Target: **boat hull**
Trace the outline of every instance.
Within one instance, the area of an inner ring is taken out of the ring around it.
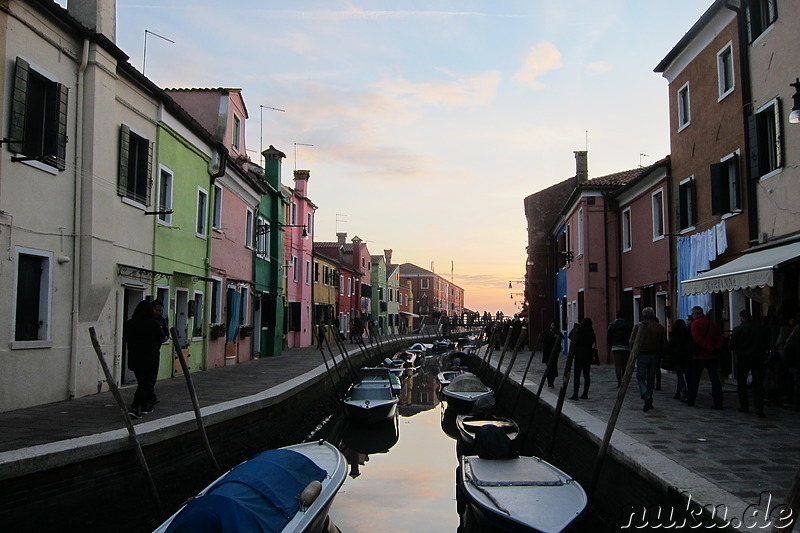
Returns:
[[[400,399],[395,399],[382,402],[375,401],[366,406],[364,401],[353,401],[346,399],[342,401],[345,413],[349,421],[359,424],[373,424],[393,418],[397,412],[397,406]]]
[[[472,456],[463,456],[457,474],[457,494],[459,510],[467,521],[475,520],[477,530],[499,532],[541,532],[545,533],[567,531],[574,527],[587,505],[587,497],[580,484],[552,465],[536,457],[520,457],[512,459],[487,460]]]
[[[476,401],[481,398],[486,397],[492,397],[494,393],[491,390],[483,392],[468,392],[450,391],[446,386],[443,390],[444,397],[448,404],[448,408],[459,414],[465,414],[471,412]]]
[[[241,522],[240,516],[247,514],[244,510],[230,513],[231,505],[237,505],[235,498],[220,495],[222,487],[249,485],[255,480],[255,486],[270,484],[275,478],[248,477],[259,471],[250,469],[252,464],[259,464],[272,452],[296,452],[322,471],[317,496],[307,506],[296,511],[280,529],[281,533],[324,533],[335,530],[327,515],[334,499],[346,476],[347,464],[341,452],[330,443],[321,441],[294,445],[262,453],[230,470],[217,479],[181,508],[153,532],[156,533],[192,531],[214,532],[246,530],[254,522],[250,521]],[[284,454],[276,457],[275,464],[282,464],[281,468],[289,470],[297,462]],[[245,493],[241,502],[242,508],[254,515],[252,502],[255,492]],[[216,518],[227,515],[235,517],[235,521],[227,522]],[[282,497],[297,501],[299,495],[292,492]],[[208,508],[215,509],[211,512],[215,520],[209,520]],[[270,487],[270,491],[280,492],[280,487]],[[221,500],[226,500],[221,507],[216,507]]]
[[[456,425],[459,435],[459,446],[458,450],[460,455],[473,455],[477,454],[475,439],[477,429],[485,425],[492,425],[502,429],[508,439],[514,444],[520,436],[520,430],[518,424],[510,418],[491,415],[474,415],[466,414],[456,416]]]

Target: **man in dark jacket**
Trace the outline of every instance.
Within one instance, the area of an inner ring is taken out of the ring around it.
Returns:
[[[763,406],[763,390],[765,353],[763,349],[762,330],[753,321],[750,312],[746,309],[739,312],[740,324],[731,331],[730,346],[736,357],[737,365],[736,371],[737,385],[737,390],[739,401],[739,412],[749,412],[749,404],[747,386],[747,376],[752,372],[752,384],[753,400],[757,415],[761,418],[765,417]]]
[[[699,347],[699,351],[693,354],[691,379],[689,385],[688,405],[694,406],[698,391],[700,379],[703,369],[707,369],[712,388],[713,409],[722,410],[722,387],[719,372],[719,363],[718,350],[724,346],[724,340],[718,326],[707,317],[701,307],[695,305],[692,309],[692,318],[690,329],[692,339]]]
[[[635,341],[641,327],[647,321],[647,326],[643,332],[636,361],[637,367],[637,381],[641,398],[644,402],[643,411],[647,412],[653,408],[653,392],[656,380],[656,373],[660,371],[660,360],[667,352],[667,340],[665,327],[658,322],[655,311],[652,307],[647,307],[642,310],[642,321],[634,327],[629,342],[632,346]]]
[[[612,355],[615,367],[615,371],[618,389],[621,385],[621,379],[624,373],[628,360],[630,351],[629,344],[629,340],[631,333],[631,327],[624,318],[624,312],[618,311],[615,319],[609,326],[607,332],[607,345]]]

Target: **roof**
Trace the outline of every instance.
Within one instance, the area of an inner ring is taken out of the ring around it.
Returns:
[[[640,167],[633,169],[627,170],[606,175],[591,179],[581,183],[578,188],[582,189],[591,188],[613,188],[623,186],[635,179],[646,169]]]
[[[400,265],[400,271],[401,275],[418,274],[435,275],[431,271],[418,266],[411,263],[404,263]]]
[[[726,0],[716,0],[704,13],[670,51],[658,64],[653,71],[657,73],[663,73],[668,67],[688,45],[702,30],[720,9],[726,4]]]

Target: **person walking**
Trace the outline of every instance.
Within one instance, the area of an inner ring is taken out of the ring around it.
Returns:
[[[542,362],[546,365],[546,377],[549,387],[554,387],[554,381],[558,374],[558,357],[563,345],[563,335],[556,327],[555,323],[551,322],[549,329],[542,331],[540,335],[539,341],[542,347]],[[550,357],[555,359],[550,363]],[[556,343],[559,347],[556,349]]]
[[[154,389],[158,373],[161,343],[164,339],[162,330],[155,318],[152,304],[144,299],[137,306],[131,318],[125,324],[123,330],[123,339],[127,345],[127,354],[128,368],[135,373],[137,381],[137,387],[128,413],[132,418],[139,419],[142,415],[151,412],[157,402]]]
[[[708,373],[712,388],[712,409],[723,410],[721,381],[719,375],[719,365],[717,352],[724,344],[724,340],[718,326],[707,317],[701,307],[696,306],[692,308],[692,319],[690,327],[690,332],[693,345],[698,347],[692,355],[692,370],[689,385],[689,395],[687,404],[694,407],[702,372],[705,368]]]
[[[688,379],[691,369],[691,357],[689,353],[689,341],[691,337],[688,326],[684,320],[679,319],[674,322],[669,336],[668,345],[668,353],[677,379],[676,392],[673,398],[684,402],[688,401]]]
[[[607,332],[607,346],[611,352],[613,361],[615,366],[615,372],[618,389],[621,385],[621,380],[627,364],[630,352],[629,341],[631,334],[631,327],[624,318],[624,313],[621,311],[617,311],[616,318],[608,327]]]
[[[642,411],[647,412],[653,409],[653,393],[656,382],[656,374],[660,372],[660,360],[667,352],[667,340],[665,327],[658,322],[655,311],[652,307],[645,307],[641,314],[642,318],[641,322],[635,325],[632,331],[629,343],[634,344],[640,328],[647,322],[636,359],[637,371],[636,375],[640,396],[644,403]]]
[[[764,341],[761,337],[763,331],[755,324],[749,311],[745,309],[739,312],[740,324],[732,330],[729,345],[736,358],[736,368],[737,390],[739,405],[738,411],[744,413],[749,412],[748,386],[747,381],[748,374],[752,374],[752,387],[753,401],[756,413],[761,419],[766,417],[763,406],[763,391],[765,363]]]
[[[592,321],[589,317],[585,317],[574,332],[570,349],[574,350],[574,361],[573,370],[574,374],[573,385],[573,394],[570,398],[571,400],[588,399],[588,392],[591,381],[590,373],[591,369],[593,348],[596,343],[596,336],[592,325]],[[584,381],[583,388],[583,392],[579,398],[578,393],[580,386],[581,374],[583,374]]]

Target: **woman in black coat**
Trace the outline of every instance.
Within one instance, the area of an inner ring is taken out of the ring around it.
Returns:
[[[154,391],[154,387],[157,379],[160,356],[160,349],[163,339],[163,335],[160,324],[156,321],[151,302],[141,301],[137,306],[130,320],[126,322],[123,332],[123,339],[127,344],[127,354],[128,368],[136,374],[137,386],[132,403],[129,410],[129,415],[133,418],[141,418],[142,414],[150,413],[157,401]]]
[[[574,388],[573,395],[569,398],[575,401],[579,399],[578,393],[580,386],[580,377],[583,373],[584,381],[583,394],[579,397],[582,399],[588,399],[588,392],[590,384],[590,373],[592,362],[593,348],[596,342],[596,336],[592,326],[592,320],[586,316],[575,330],[571,340],[573,344],[570,349],[574,350]]]
[[[690,375],[692,358],[689,352],[689,342],[691,338],[690,330],[684,320],[679,319],[674,322],[671,330],[668,343],[668,353],[672,366],[677,378],[677,389],[673,398],[683,401],[687,401],[688,395],[688,388],[686,378]]]

